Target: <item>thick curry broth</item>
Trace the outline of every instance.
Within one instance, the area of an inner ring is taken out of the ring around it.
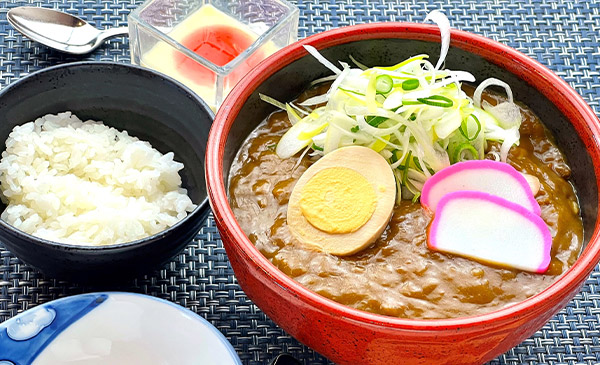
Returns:
[[[286,223],[287,203],[295,183],[312,162],[308,157],[298,163],[298,156],[283,160],[274,153],[276,143],[291,124],[284,112],[273,113],[251,134],[240,150],[231,168],[229,190],[231,207],[240,225],[257,248],[282,271],[304,286],[330,299],[361,310],[393,316],[409,318],[450,318],[485,313],[523,300],[543,290],[574,263],[581,250],[583,237],[583,228],[576,196],[573,188],[567,180],[570,174],[569,168],[549,133],[531,110],[521,106],[524,119],[520,129],[521,137],[520,145],[511,149],[508,161],[520,171],[537,176],[541,182],[541,188],[536,198],[541,207],[542,217],[549,227],[553,238],[552,259],[549,270],[544,275],[489,266],[466,258],[431,251],[426,244],[426,230],[432,218],[417,202],[405,201],[395,207],[391,220],[383,234],[372,246],[351,257],[338,257],[304,247],[292,237]],[[303,94],[301,100],[318,91],[313,90]],[[498,150],[498,146],[490,144],[489,151]],[[495,97],[487,96],[488,101],[495,102]]]

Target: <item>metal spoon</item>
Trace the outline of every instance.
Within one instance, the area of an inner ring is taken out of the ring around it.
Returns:
[[[17,7],[8,11],[7,15],[7,19],[14,28],[31,39],[47,46],[63,52],[74,54],[83,54],[91,52],[99,46],[108,38],[128,33],[128,27],[112,28],[103,31],[99,30],[85,21],[75,16],[59,11],[50,9],[35,7]]]

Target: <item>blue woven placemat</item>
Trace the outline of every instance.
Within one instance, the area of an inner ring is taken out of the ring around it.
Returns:
[[[506,0],[484,1],[467,0],[459,1],[387,1],[349,0],[337,1],[297,0],[296,4],[300,9],[299,37],[303,37],[335,27],[375,21],[408,21],[421,22],[429,10],[440,9],[448,15],[454,28],[481,34],[513,47],[548,66],[573,86],[598,114],[600,95],[597,61],[600,57],[598,32],[600,28],[600,1],[514,1]],[[329,364],[327,360],[297,342],[278,327],[249,300],[238,285],[228,261],[213,220],[209,218],[195,240],[172,261],[163,268],[138,279],[124,281],[120,286],[101,289],[123,290],[148,294],[172,301],[193,310],[209,320],[227,336],[245,364],[265,364],[282,352],[291,353],[305,364]],[[33,5],[60,9],[82,17],[101,28],[127,25],[127,15],[142,2],[138,0],[47,0],[5,1],[0,2],[0,85],[4,86],[31,72],[55,64],[88,59],[129,62],[128,39],[116,37],[91,55],[80,57],[70,56],[52,51],[23,37],[6,22],[6,12],[15,6]],[[600,271],[596,268],[578,295],[543,328],[521,344],[489,364],[600,364]],[[28,308],[57,298],[97,289],[45,277],[21,262],[0,245],[0,322]]]

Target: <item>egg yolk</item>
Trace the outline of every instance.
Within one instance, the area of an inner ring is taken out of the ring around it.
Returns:
[[[322,170],[313,176],[302,189],[299,203],[302,214],[311,225],[320,230],[329,233],[351,233],[363,226],[372,216],[377,204],[376,194],[371,184],[364,176],[352,169],[343,167],[330,167]]]

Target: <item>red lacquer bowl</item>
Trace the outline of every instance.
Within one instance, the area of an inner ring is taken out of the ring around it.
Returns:
[[[285,275],[260,254],[240,228],[229,205],[225,185],[231,163],[238,149],[250,132],[274,109],[260,100],[257,93],[264,93],[283,101],[293,100],[313,80],[331,73],[303,50],[303,44],[313,45],[331,60],[348,60],[349,54],[368,65],[390,65],[416,54],[428,53],[435,62],[439,53],[439,32],[435,26],[401,23],[387,23],[352,26],[324,32],[288,46],[266,60],[248,74],[229,95],[218,112],[210,133],[206,156],[207,181],[210,201],[227,253],[240,284],[249,297],[271,318],[292,336],[339,364],[477,364],[493,359],[530,336],[539,329],[575,295],[600,258],[597,218],[598,206],[598,174],[600,170],[599,126],[596,116],[577,93],[547,68],[515,50],[483,37],[460,31],[453,31],[450,51],[446,63],[447,68],[471,71],[479,81],[489,77],[497,77],[511,85],[516,98],[533,109],[557,138],[573,169],[573,182],[578,190],[584,222],[586,247],[575,265],[544,291],[522,302],[485,315],[441,320],[411,320],[372,314],[350,308],[327,299],[305,288]]]

